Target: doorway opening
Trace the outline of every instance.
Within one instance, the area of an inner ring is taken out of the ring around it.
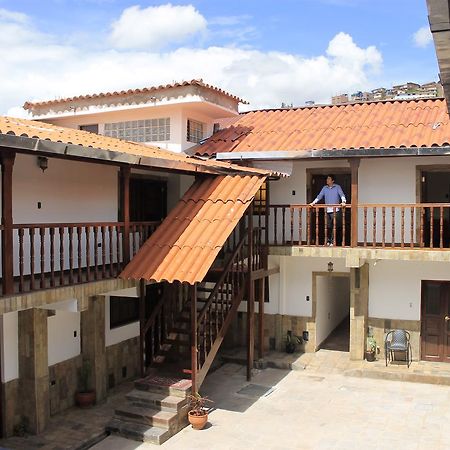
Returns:
[[[341,186],[348,204],[351,204],[351,174],[347,168],[337,168],[335,169],[307,169],[307,200],[308,204],[314,200],[326,184],[327,174],[333,174],[335,178],[335,183]],[[325,222],[326,220],[325,209],[317,210],[317,214],[311,214],[311,238],[313,242],[318,242],[320,246],[325,244]],[[346,208],[343,212],[345,215],[345,236],[342,236],[342,222],[343,218],[337,220],[336,241],[340,246],[343,241],[349,246],[351,235],[351,208]],[[316,221],[319,221],[318,226],[316,229]]]
[[[450,362],[450,281],[422,281],[421,329],[421,359],[427,361]]]
[[[349,352],[350,330],[350,277],[348,273],[328,273],[326,274],[316,274],[316,287],[315,291],[316,303],[316,312],[315,316],[316,328],[316,349],[324,349],[345,352]]]
[[[162,221],[167,216],[167,182],[164,180],[149,178],[147,176],[136,174],[132,174],[130,178],[129,200],[130,208],[130,222]],[[123,221],[123,214],[119,209],[119,218]],[[119,205],[122,204],[120,197],[119,199]],[[119,196],[122,190],[119,189]]]
[[[419,201],[423,203],[438,204],[449,203],[450,199],[450,167],[442,167],[438,168],[424,168],[419,171],[421,184],[420,197]],[[440,244],[440,233],[442,227],[443,237],[443,247],[446,248],[450,247],[450,208],[444,207],[442,212],[443,214],[443,222],[441,227],[441,220],[440,216],[441,212],[439,207],[435,207],[431,213],[431,208],[424,208],[424,224],[423,228],[424,238],[424,245],[429,248],[431,241],[436,249]],[[433,224],[431,227],[431,214],[433,214]]]

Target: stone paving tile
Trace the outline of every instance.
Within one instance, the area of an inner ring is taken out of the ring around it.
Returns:
[[[55,416],[51,417],[48,427],[44,432],[37,436],[16,437],[0,440],[0,447],[15,450],[71,450],[79,448],[83,443],[91,441],[103,435],[105,431],[105,425],[113,415],[116,405],[123,401],[125,396],[132,388],[132,383],[125,383],[112,390],[106,402],[89,409],[71,408]]]
[[[386,449],[406,450],[427,448],[435,450],[448,449],[447,431],[450,414],[450,389],[446,386],[348,377],[338,373],[318,373],[307,371],[291,371],[275,369],[255,370],[251,384],[273,386],[274,390],[269,396],[253,399],[240,395],[238,391],[249,384],[245,376],[245,368],[226,365],[207,377],[201,392],[216,402],[209,418],[211,426],[201,431],[196,431],[188,427],[162,445],[161,450],[310,450],[331,449],[335,450]],[[131,446],[117,447],[117,437],[110,437],[95,446],[94,450],[109,450],[122,448],[126,450],[152,450],[154,446],[126,441]]]

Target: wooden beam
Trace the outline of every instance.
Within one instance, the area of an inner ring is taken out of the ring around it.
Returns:
[[[13,167],[16,153],[13,151],[6,151],[1,153],[2,177],[2,224],[3,228],[2,233],[2,283],[3,295],[9,295],[13,294],[14,290],[13,259],[13,227],[12,204],[12,183]]]
[[[258,317],[259,321],[258,334],[258,358],[262,360],[264,353],[264,312],[265,290],[265,277],[259,280],[260,285],[259,294],[259,304]]]
[[[360,158],[350,158],[351,178],[351,247],[357,247],[358,243],[358,192],[359,188],[358,175],[358,171],[360,163]]]
[[[197,378],[198,366],[198,360],[197,356],[198,352],[198,336],[197,309],[197,282],[190,288],[191,302],[190,318],[191,320],[191,372],[192,390],[192,394],[195,395],[198,391],[198,382]]]
[[[120,169],[120,176],[121,184],[120,182],[121,192],[121,209],[122,215],[121,219],[124,223],[122,246],[123,246],[123,262],[125,266],[130,260],[130,175],[131,171],[129,166],[124,168],[123,165]]]
[[[145,338],[145,334],[144,330],[145,326],[145,313],[146,291],[146,287],[145,280],[141,278],[139,285],[139,301],[140,323],[140,342],[139,340],[140,348],[140,367],[141,377],[145,376],[145,348],[144,344]]]
[[[251,381],[254,358],[254,282],[252,279],[253,234],[253,204],[251,204],[248,210],[248,248],[247,263],[248,269],[247,280],[248,284],[247,293],[247,381]]]

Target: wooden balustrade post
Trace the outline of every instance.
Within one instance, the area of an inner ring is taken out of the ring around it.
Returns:
[[[198,362],[198,333],[197,310],[197,285],[198,284],[194,283],[190,290],[191,300],[190,318],[191,322],[191,371],[192,393],[194,395],[196,394],[198,389],[197,384]]]
[[[2,283],[3,295],[12,295],[14,290],[13,267],[13,227],[12,204],[12,181],[13,167],[16,153],[12,151],[2,152],[1,160],[2,174],[2,224],[3,228],[2,233]]]
[[[145,338],[144,326],[145,328],[146,319],[145,315],[146,311],[145,305],[146,301],[146,283],[144,279],[140,279],[138,290],[139,292],[139,306],[140,328],[140,341],[139,339],[140,353],[139,357],[140,365],[140,373],[142,377],[145,375],[145,348],[144,344]]]
[[[120,167],[121,187],[121,207],[122,215],[121,220],[124,224],[122,244],[123,260],[124,265],[130,261],[130,171],[130,166]]]
[[[260,285],[259,292],[259,304],[258,317],[259,321],[258,334],[258,359],[262,359],[264,355],[264,312],[265,290],[265,279],[264,277],[259,280]]]
[[[358,243],[358,202],[359,204],[358,195],[358,180],[360,160],[359,158],[350,158],[351,178],[351,247],[357,247]]]
[[[253,226],[252,222],[253,210],[253,204],[251,204],[248,210],[249,223],[248,230],[248,244],[247,267],[248,265],[247,274],[247,281],[248,285],[247,290],[247,380],[251,381],[254,357],[254,282],[252,279],[252,267],[251,263],[253,254]]]

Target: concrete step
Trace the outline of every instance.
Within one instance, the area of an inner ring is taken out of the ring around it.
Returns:
[[[173,434],[170,430],[162,428],[149,426],[133,422],[130,422],[116,418],[114,418],[106,425],[106,431],[113,434],[116,434],[129,439],[160,445],[169,439]]]
[[[168,396],[164,394],[135,389],[125,396],[131,403],[136,404],[148,406],[166,411],[176,412],[182,409],[186,405],[187,401],[185,398],[174,396]]]
[[[191,387],[192,385],[191,380],[175,377],[162,376],[154,374],[135,381],[134,385],[137,390],[159,393],[177,397],[186,398],[191,392]]]
[[[116,418],[128,421],[131,421],[149,426],[155,426],[160,428],[169,429],[176,433],[178,426],[178,413],[175,411],[164,411],[148,406],[139,406],[132,404],[127,404],[117,408],[115,411]]]
[[[395,370],[391,370],[383,368],[381,369],[372,369],[368,368],[356,369],[351,369],[344,372],[345,376],[364,378],[368,378],[384,380],[398,381],[418,383],[431,384],[450,386],[450,374],[437,373],[429,374],[416,372],[411,368],[408,370],[405,366],[403,371]]]

